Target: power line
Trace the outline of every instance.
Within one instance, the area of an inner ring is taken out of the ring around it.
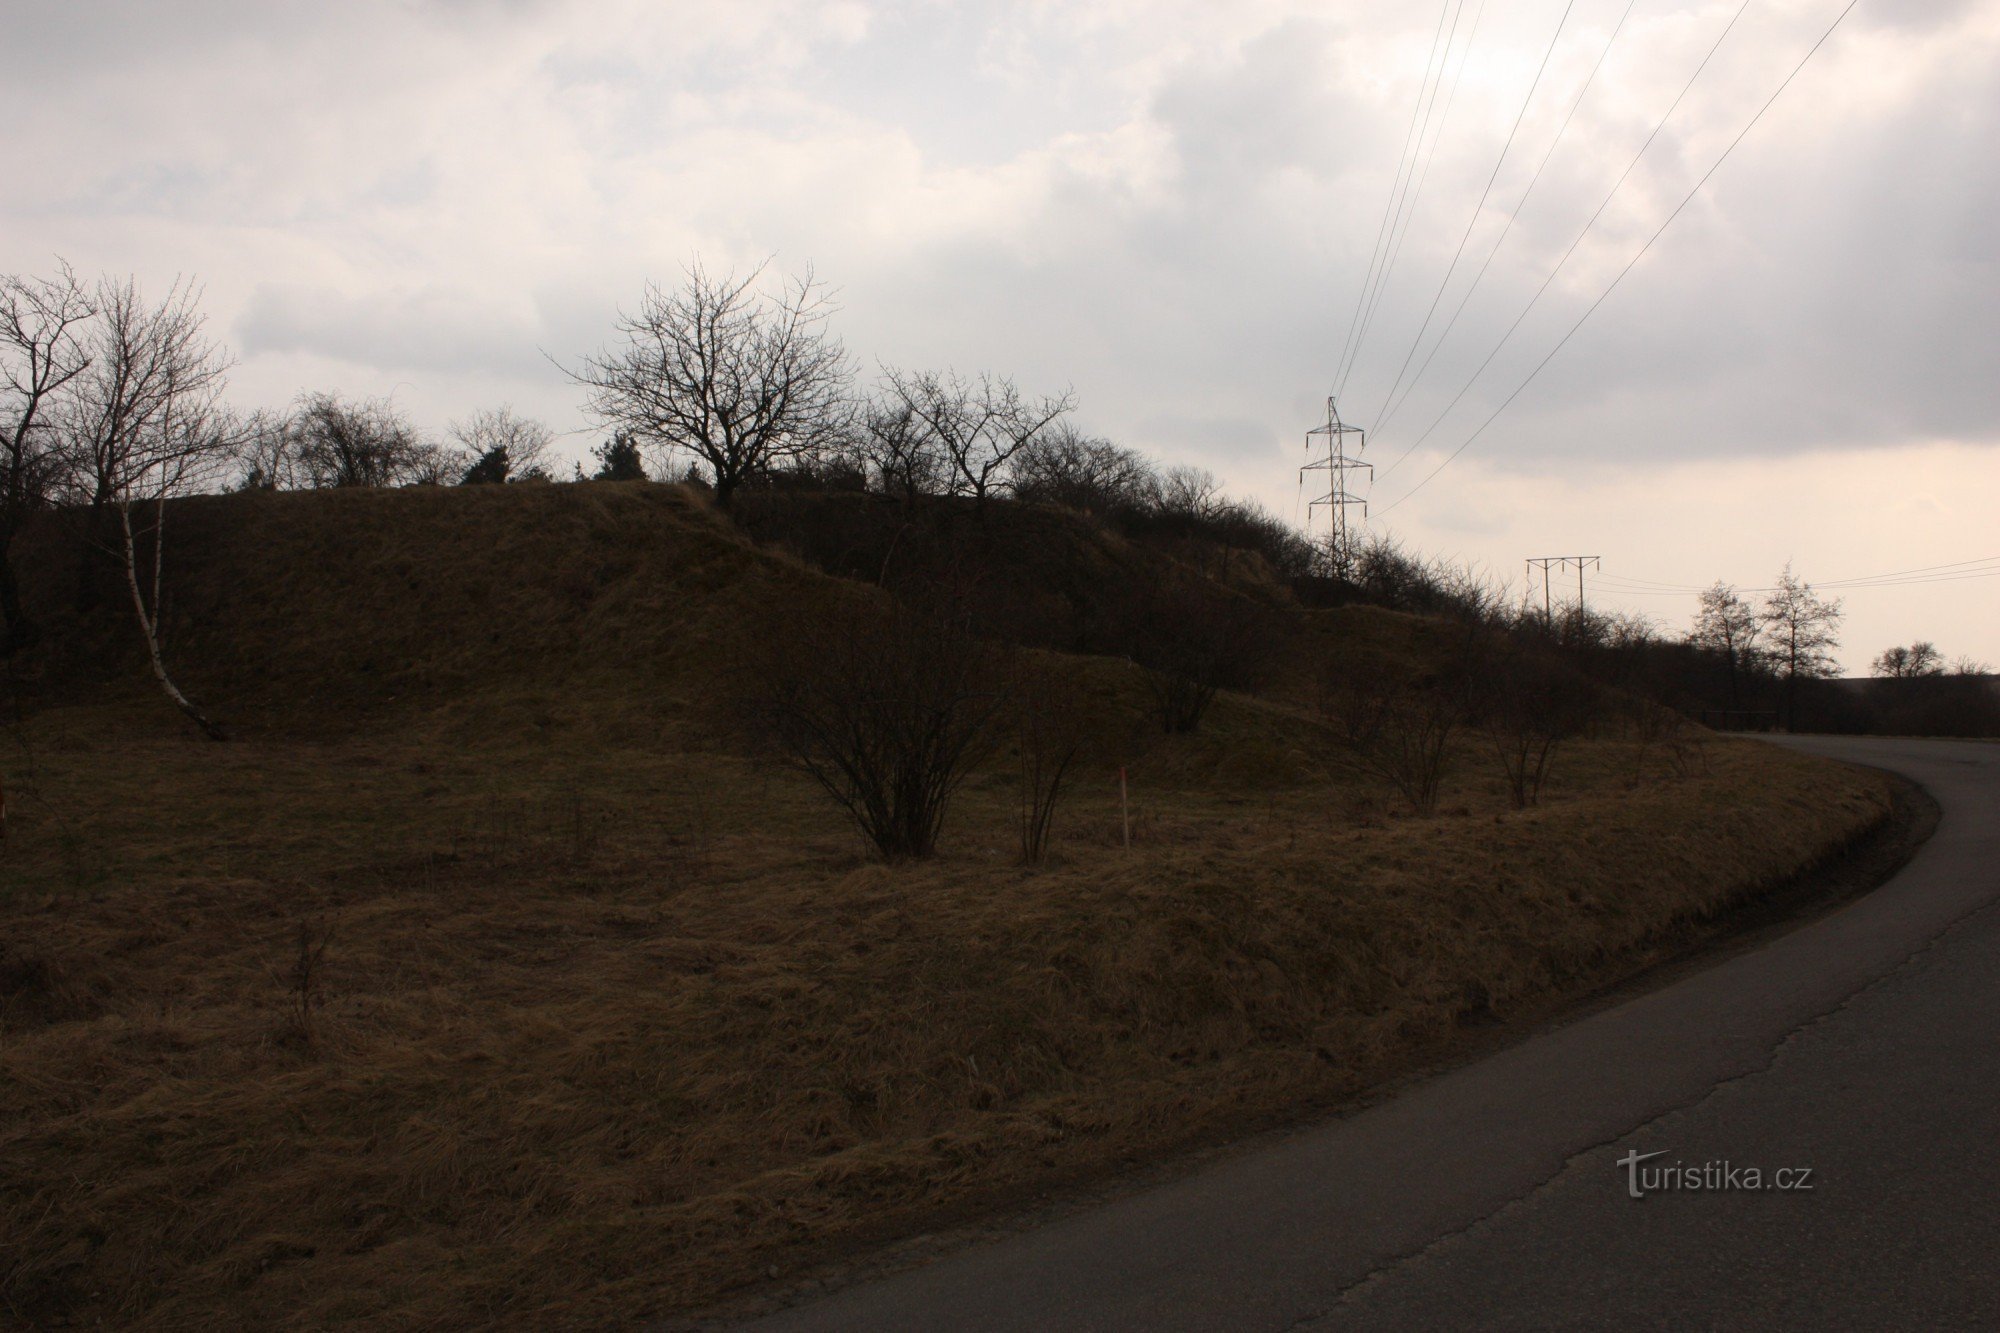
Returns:
[[[1734,151],[1859,2],[1851,0],[1736,137],[1607,287],[1522,382],[1466,440],[1414,487],[1384,509],[1386,513],[1418,492],[1471,445],[1537,376],[1611,294]]]
[[[1861,591],[1874,588],[1916,586],[1937,583],[1952,583],[2000,576],[2000,555],[1841,579],[1811,582],[1810,586],[1819,591]],[[1592,585],[1625,595],[1694,596],[1706,591],[1713,585],[1672,584],[1621,574],[1599,573],[1591,581]],[[1732,587],[1731,591],[1739,593],[1768,593],[1776,590],[1775,586],[1755,587]]]
[[[1444,0],[1420,87],[1390,189],[1363,282],[1335,370],[1346,363],[1349,347],[1353,343],[1362,308],[1366,305],[1378,258],[1382,252],[1390,215],[1403,179],[1406,161],[1413,166],[1415,160],[1411,153],[1418,117],[1431,81],[1431,68],[1438,55],[1439,43],[1444,31],[1445,18],[1450,11],[1451,0]]]
[[[1574,7],[1575,0],[1569,0],[1526,94],[1480,197],[1471,213],[1465,230],[1406,356],[1377,414],[1378,419],[1399,387],[1440,303],[1480,217],[1486,202],[1505,162]]]
[[[1378,430],[1386,427],[1410,396],[1455,328],[1472,295],[1476,292],[1518,219],[1521,210],[1533,193],[1586,96],[1596,79],[1638,0],[1627,0],[1626,6],[1592,68],[1573,100],[1554,138],[1540,160],[1526,188],[1508,215],[1505,223],[1477,273],[1459,300],[1449,320],[1400,396],[1385,405],[1386,410],[1375,425]],[[1384,475],[1393,470],[1393,463]]]
[[[1425,442],[1471,389],[1535,307],[1618,194],[1749,6],[1751,0],[1743,0],[1739,7],[1593,214],[1496,345],[1442,411],[1413,443],[1402,450],[1384,471],[1384,477]]]
[[[1362,319],[1362,326],[1350,360],[1343,370],[1337,391],[1344,391],[1347,378],[1354,369],[1380,306],[1414,218],[1448,119],[1483,16],[1484,0],[1478,10],[1442,113],[1439,117],[1437,133],[1431,137],[1428,151],[1421,148],[1424,135],[1428,132],[1429,112],[1425,114],[1425,127],[1419,131],[1419,148],[1423,153],[1423,167],[1416,180],[1407,211],[1399,209],[1397,222],[1392,224],[1391,244],[1374,293]],[[1449,63],[1450,50],[1463,7],[1463,0],[1453,20],[1452,31],[1446,38],[1445,64]],[[1434,106],[1437,87],[1442,87],[1442,64],[1439,80],[1431,95]]]

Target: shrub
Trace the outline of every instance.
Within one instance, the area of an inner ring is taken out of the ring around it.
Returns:
[[[1005,690],[995,651],[954,619],[898,606],[891,610],[841,610],[781,637],[758,668],[752,711],[789,759],[841,805],[872,844],[891,862],[931,856],[949,801],[969,770],[992,749]]]

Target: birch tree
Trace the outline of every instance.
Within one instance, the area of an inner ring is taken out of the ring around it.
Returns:
[[[166,667],[160,617],[168,500],[213,482],[235,451],[241,431],[219,401],[229,360],[207,336],[193,285],[178,281],[158,305],[147,303],[132,282],[105,281],[96,288],[96,311],[87,342],[88,366],[70,381],[63,405],[63,447],[66,489],[88,508],[90,537],[115,563],[145,642],[152,674],[170,701],[210,739],[224,740],[224,732],[175,684]]]

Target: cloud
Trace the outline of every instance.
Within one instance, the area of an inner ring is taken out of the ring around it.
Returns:
[[[542,333],[535,310],[518,297],[506,301],[477,293],[439,288],[359,295],[330,290],[276,285],[258,288],[232,331],[244,354],[306,353],[373,369],[534,374],[540,359],[535,349]]]
[[[1074,384],[1089,428],[1208,468],[1290,512],[1295,458],[1333,380],[1431,52],[1437,10],[1303,0],[996,0],[995,4],[488,0],[88,3],[28,6],[9,27],[10,79],[0,90],[0,236],[18,266],[56,255],[162,286],[183,271],[205,279],[210,317],[240,345],[239,391],[277,403],[333,377],[388,389],[438,420],[509,398],[566,429],[582,425],[581,402],[541,353],[570,360],[610,338],[616,309],[699,253],[714,266],[811,263],[842,290],[838,330],[864,361],[1013,373],[1032,392]],[[2000,3],[1990,0],[1862,6],[1575,338],[1438,480],[1394,515],[1446,549],[1506,551],[1527,536],[1491,516],[1496,485],[1646,477],[1630,496],[1699,494],[1677,468],[2000,444],[2000,270],[1990,222],[2000,203]],[[1342,399],[1380,463],[1414,450],[1376,492],[1382,509],[1500,408],[1721,152],[1838,10],[1837,0],[1774,0],[1746,12],[1616,199],[1485,374],[1472,380],[1736,10],[1712,0],[1658,0],[1636,8],[1463,315],[1400,409],[1387,412],[1398,370],[1420,366],[1611,36],[1625,0],[1473,7],[1455,39],[1400,250]],[[1483,210],[1473,208],[1564,14],[1548,67]],[[1462,239],[1466,250],[1422,343],[1417,332]],[[1469,380],[1463,400],[1419,446],[1419,436]]]

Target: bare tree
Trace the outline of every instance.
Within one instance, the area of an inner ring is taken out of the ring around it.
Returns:
[[[1832,652],[1839,647],[1838,627],[1842,614],[1841,600],[1826,601],[1813,592],[1811,586],[1795,576],[1788,561],[1774,589],[1768,595],[1761,615],[1770,637],[1770,653],[1784,680],[1786,730],[1795,729],[1798,682],[1803,679],[1827,678],[1837,675],[1840,667]]]
[[[97,288],[86,369],[72,380],[65,398],[64,459],[66,488],[96,515],[103,511],[115,517],[108,538],[94,522],[91,532],[117,563],[147,647],[151,670],[167,698],[211,739],[223,740],[223,733],[173,682],[165,665],[159,612],[168,499],[211,483],[237,449],[242,431],[218,402],[229,360],[207,336],[195,286],[178,281],[159,305],[148,304],[131,281],[104,281]]]
[[[667,449],[690,452],[710,468],[717,503],[726,508],[742,482],[839,441],[846,428],[851,370],[845,350],[824,329],[832,308],[829,294],[809,270],[777,294],[761,294],[753,289],[765,266],[744,277],[711,278],[698,261],[688,267],[685,285],[671,293],[649,283],[636,312],[619,316],[624,345],[588,358],[570,376],[589,390],[589,410],[606,425]]]
[[[231,486],[236,491],[284,490],[297,489],[308,484],[295,451],[289,416],[259,409],[243,419],[237,458],[239,470]]]
[[[554,432],[540,421],[516,415],[509,406],[478,410],[463,420],[450,423],[447,434],[461,449],[461,456],[471,460],[461,480],[468,483],[550,479],[543,459],[555,438]]]
[[[1153,506],[1161,514],[1200,522],[1215,519],[1225,506],[1220,481],[1207,470],[1190,466],[1176,466],[1168,470],[1162,478]]]
[[[983,508],[990,494],[1007,479],[1010,461],[1039,438],[1075,406],[1071,391],[1031,401],[1023,397],[1012,379],[983,375],[971,382],[949,372],[910,373],[890,369],[887,373],[888,389],[931,434],[950,472],[952,491],[971,497],[977,510]]]
[[[956,622],[898,605],[889,611],[835,609],[773,641],[750,674],[758,683],[749,704],[753,714],[795,764],[840,804],[887,860],[896,861],[932,855],[949,801],[968,772],[993,746],[1006,689],[993,650]]]
[[[1017,453],[1010,464],[1010,483],[1015,494],[1022,499],[1057,504],[1090,513],[1122,508],[1141,509],[1156,502],[1161,482],[1150,463],[1136,452],[1086,435],[1065,420],[1056,422],[1037,439]]]
[[[944,491],[951,469],[936,434],[910,403],[895,394],[878,396],[862,406],[856,420],[855,447],[868,466],[872,468],[883,491],[913,506],[920,498]]]
[[[0,616],[6,620],[0,655],[9,655],[33,642],[38,634],[23,610],[12,555],[12,544],[28,517],[46,502],[60,463],[56,422],[61,395],[89,366],[85,329],[97,310],[91,295],[67,264],[60,264],[55,277],[46,279],[0,274]]]
[[[1895,679],[1907,679],[1945,675],[1945,662],[1941,653],[1929,641],[1917,641],[1907,648],[1899,646],[1887,649],[1874,660],[1872,668],[1876,676]]]
[[[289,452],[289,466],[312,488],[387,487],[414,484],[439,484],[454,479],[465,465],[462,456],[427,440],[389,398],[346,400],[333,392],[302,394],[285,428],[285,447]]]
[[[1758,611],[1727,584],[1720,580],[1701,592],[1694,627],[1689,636],[1690,643],[1718,654],[1724,659],[1727,668],[1731,708],[1740,706],[1740,677],[1755,667],[1758,660],[1757,642],[1764,628],[1764,622]]]

